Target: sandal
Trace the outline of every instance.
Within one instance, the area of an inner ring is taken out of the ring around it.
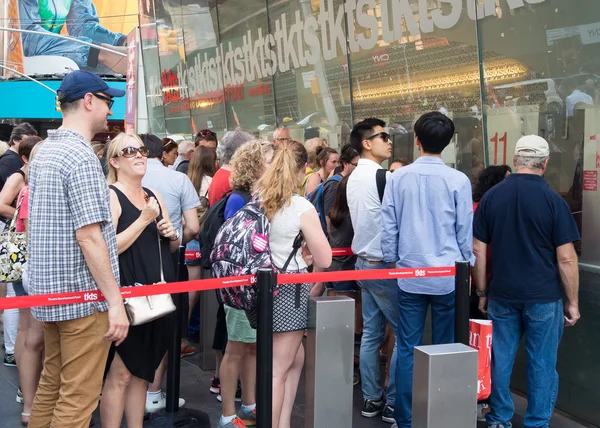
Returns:
[[[31,415],[28,413],[21,413],[21,426],[26,427],[28,426],[29,420]],[[27,418],[27,421],[24,421],[24,418]]]

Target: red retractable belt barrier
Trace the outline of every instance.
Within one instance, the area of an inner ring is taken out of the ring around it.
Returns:
[[[185,253],[185,260],[199,260],[201,257],[201,252],[198,250],[186,250]]]
[[[437,277],[455,276],[455,266],[450,267],[394,269],[385,270],[381,269],[369,270],[353,270],[329,272],[320,272],[301,274],[278,274],[277,281],[278,285],[289,284],[323,282],[330,282],[385,279]],[[252,275],[245,276],[220,278],[167,283],[122,288],[121,293],[124,298],[154,295],[169,293],[179,293],[193,291],[204,291],[228,287],[245,286],[256,282],[256,277]],[[0,310],[16,308],[25,308],[37,306],[48,306],[92,302],[104,300],[102,293],[98,290],[83,292],[75,292],[4,298],[0,299]]]
[[[350,256],[354,255],[354,254],[351,248],[332,248],[332,256],[335,257]],[[197,260],[201,258],[201,252],[198,250],[185,250],[185,260]]]

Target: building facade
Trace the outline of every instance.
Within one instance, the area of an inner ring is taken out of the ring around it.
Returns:
[[[557,407],[589,423],[600,424],[599,372],[595,357],[600,354],[599,280],[600,264],[600,197],[598,190],[600,115],[600,6],[596,0],[250,0],[163,1],[141,0],[140,5],[140,30],[149,131],[162,135],[191,135],[207,127],[219,133],[240,127],[267,138],[276,126],[287,126],[295,139],[321,138],[337,149],[347,142],[353,124],[366,117],[378,117],[388,122],[394,143],[394,157],[416,158],[412,124],[424,111],[441,110],[456,122],[457,133],[451,146],[444,153],[444,160],[473,178],[488,164],[511,164],[516,140],[523,134],[538,134],[550,141],[552,156],[545,179],[569,204],[584,237],[578,246],[581,270],[581,321],[575,328],[566,330],[560,351],[559,368],[561,383]],[[514,388],[526,391],[524,350],[520,351],[514,375]]]

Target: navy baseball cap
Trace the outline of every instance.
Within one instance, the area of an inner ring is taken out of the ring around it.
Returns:
[[[75,70],[64,77],[58,89],[59,101],[66,102],[71,102],[83,98],[88,93],[96,93],[101,92],[111,97],[123,97],[126,91],[109,87],[106,82],[97,75],[87,71],[79,70]]]

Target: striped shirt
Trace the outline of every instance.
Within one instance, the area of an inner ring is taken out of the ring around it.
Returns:
[[[90,272],[76,238],[76,231],[84,226],[99,223],[108,248],[113,275],[119,284],[119,274],[116,235],[110,211],[109,190],[100,164],[91,147],[90,142],[77,133],[69,130],[60,129],[51,133],[30,165],[29,172],[30,197],[29,204],[28,257],[29,293],[33,295],[67,292],[82,292],[96,290],[97,285]],[[32,313],[38,321],[51,322],[70,320],[90,316],[95,310],[102,312],[107,310],[107,302],[87,302],[83,303],[32,308]]]

